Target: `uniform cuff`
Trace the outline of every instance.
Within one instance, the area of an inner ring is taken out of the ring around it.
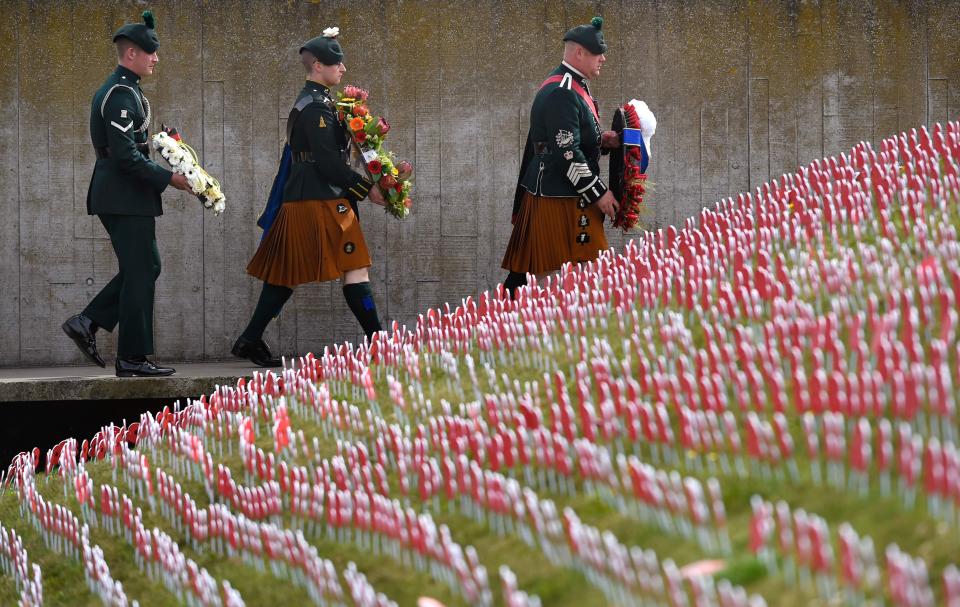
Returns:
[[[594,203],[602,197],[608,190],[608,188],[599,176],[595,176],[583,187],[577,189],[582,203],[589,205]]]
[[[608,189],[599,176],[592,171],[586,162],[573,162],[568,166],[566,174],[567,178],[581,199],[581,204],[589,205],[597,201]]]
[[[347,188],[348,199],[352,201],[359,201],[363,199],[368,195],[369,191],[374,183],[365,177],[361,176],[356,182]]]
[[[163,193],[167,187],[169,185],[174,174],[173,172],[155,163],[157,171],[154,186],[158,193]]]

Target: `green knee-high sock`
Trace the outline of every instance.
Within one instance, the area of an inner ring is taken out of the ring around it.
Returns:
[[[372,339],[374,333],[382,330],[369,281],[344,285],[343,291],[347,304],[359,322],[368,340]]]
[[[274,285],[264,282],[259,299],[253,314],[245,330],[241,335],[242,339],[249,341],[259,341],[262,337],[265,330],[270,321],[279,314],[286,302],[293,293],[293,289],[284,286]]]
[[[515,293],[518,288],[527,284],[526,274],[510,271],[503,284],[505,289],[508,291],[511,299],[515,299]]]

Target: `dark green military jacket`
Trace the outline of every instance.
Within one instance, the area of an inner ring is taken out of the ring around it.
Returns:
[[[529,131],[520,170],[514,205],[514,215],[518,212],[524,190],[536,195],[555,197],[577,197],[579,206],[584,207],[597,201],[608,189],[600,177],[599,167],[601,127],[588,103],[597,104],[590,95],[586,80],[563,63],[552,72],[535,97],[531,110]]]
[[[162,214],[161,194],[171,180],[172,172],[149,159],[145,152],[147,148],[150,107],[139,86],[139,76],[123,66],[118,66],[94,95],[91,106],[90,125],[91,140],[98,156],[88,191],[87,208],[89,214],[107,214],[145,216],[158,216]]]
[[[339,118],[328,88],[315,82],[308,80],[298,96],[290,117],[292,124],[288,125],[288,136],[293,159],[290,175],[284,188],[283,201],[346,199],[355,206],[356,202],[366,197],[372,183],[368,178],[351,169],[348,163],[348,144],[346,127]]]

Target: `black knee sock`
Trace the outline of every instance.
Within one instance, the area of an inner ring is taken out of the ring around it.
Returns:
[[[344,285],[343,290],[344,296],[349,307],[359,322],[368,340],[372,338],[373,333],[382,330],[369,281]]]
[[[503,284],[505,289],[509,292],[511,300],[515,298],[515,293],[516,289],[527,284],[526,274],[510,271]]]
[[[293,289],[283,286],[274,285],[264,282],[258,302],[251,318],[245,330],[241,335],[242,339],[249,341],[259,341],[262,337],[265,330],[270,321],[279,314],[286,302],[293,293]]]

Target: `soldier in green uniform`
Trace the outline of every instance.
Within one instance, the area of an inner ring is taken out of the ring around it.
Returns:
[[[161,264],[155,236],[155,218],[162,214],[161,194],[168,185],[189,191],[186,178],[158,165],[149,159],[148,132],[151,106],[139,86],[140,79],[153,73],[159,41],[155,31],[153,13],[143,12],[144,23],[123,25],[114,35],[119,65],[94,95],[91,106],[90,132],[97,159],[87,195],[87,213],[98,216],[109,235],[120,269],[82,312],[63,323],[62,328],[88,358],[101,367],[106,365],[97,350],[95,333],[99,327],[111,331],[120,324],[115,369],[118,377],[171,375],[175,369],[157,366],[146,357],[153,353],[153,314],[155,282],[160,272]]]
[[[530,127],[520,170],[513,208],[513,229],[502,266],[510,272],[503,286],[512,294],[517,287],[526,283],[526,274],[545,275],[559,270],[565,262],[593,261],[608,245],[602,226],[604,216],[614,218],[618,203],[599,175],[600,154],[620,145],[615,132],[601,130],[597,104],[590,93],[588,81],[598,76],[605,61],[607,48],[602,31],[603,18],[595,17],[590,24],[577,26],[567,31],[564,37],[563,61],[542,84],[533,102],[530,117]]]
[[[283,188],[282,205],[247,268],[247,272],[263,281],[261,294],[249,323],[232,348],[233,354],[265,367],[280,366],[281,361],[270,352],[262,336],[270,320],[277,316],[297,285],[310,282],[340,279],[345,299],[368,339],[381,328],[369,280],[370,255],[358,220],[357,202],[367,197],[376,204],[386,204],[383,195],[366,176],[351,169],[348,163],[348,134],[331,97],[330,87],[338,85],[345,71],[342,48],[337,39],[339,28],[328,28],[323,35],[307,41],[299,51],[308,78],[288,117],[287,134],[293,161],[289,176]]]

